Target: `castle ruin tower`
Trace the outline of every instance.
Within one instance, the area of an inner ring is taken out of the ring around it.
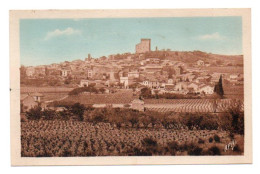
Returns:
[[[141,39],[141,42],[136,45],[136,53],[141,53],[150,52],[151,50],[151,39]]]

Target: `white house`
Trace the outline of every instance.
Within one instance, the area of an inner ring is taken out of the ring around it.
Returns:
[[[234,80],[238,78],[238,74],[231,74],[230,77],[231,80]]]
[[[198,67],[199,66],[204,66],[205,63],[203,62],[205,61],[199,60],[197,62]]]
[[[173,79],[169,78],[171,79],[168,79],[168,84],[173,84]]]
[[[202,93],[204,92],[206,94],[213,94],[214,92],[214,87],[208,85],[204,85],[200,87],[199,92]]]
[[[149,81],[145,80],[147,81],[143,81],[142,84],[145,86],[149,86]]]
[[[61,71],[61,76],[63,77],[67,77],[69,73],[69,70],[64,69],[62,70]]]
[[[174,88],[175,91],[181,91],[185,89],[187,89],[187,84],[184,82],[180,82],[176,84]]]
[[[88,87],[89,83],[89,81],[87,80],[81,80],[80,83],[80,87]]]
[[[129,78],[139,78],[139,72],[137,71],[131,71],[133,72],[129,72],[128,75]]]
[[[120,83],[124,85],[125,88],[128,88],[129,84],[128,77],[120,77]]]
[[[26,74],[28,77],[32,77],[33,76],[35,72],[35,68],[33,67],[28,67],[26,70]]]
[[[88,78],[92,78],[93,76],[93,72],[90,68],[89,70],[88,68],[87,73]]]
[[[192,91],[197,92],[199,87],[199,85],[195,83],[191,83],[190,84],[189,83],[187,87],[189,87],[187,88],[194,90]]]

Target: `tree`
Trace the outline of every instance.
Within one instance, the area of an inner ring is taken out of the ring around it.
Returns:
[[[216,93],[220,96],[223,97],[224,93],[222,82],[222,76],[221,74],[219,81],[215,86],[214,91]]]
[[[104,94],[105,90],[106,92],[105,87],[104,89],[103,87],[98,90],[103,94]]]
[[[53,110],[52,110],[46,109],[48,110],[44,110],[42,113],[43,118],[46,120],[53,120],[56,116],[56,112]]]
[[[159,99],[158,92],[159,94],[159,90],[155,89],[157,90],[154,90],[156,100],[157,99]]]
[[[146,88],[141,89],[141,95],[140,93],[141,97],[147,98],[151,97],[151,90],[150,89],[146,87]]]
[[[37,107],[31,108],[28,112],[27,110],[26,115],[27,119],[32,120],[39,120],[42,116],[43,115],[42,108],[39,106],[35,106]]]
[[[83,121],[84,117],[83,117],[85,109],[85,106],[84,105],[79,103],[76,103],[70,107],[70,112],[79,117],[77,118],[81,121]]]
[[[243,105],[242,101],[238,100],[232,100],[232,101],[229,106],[227,110],[227,112],[231,115],[232,119],[231,126],[232,124],[232,132],[234,133],[238,133],[243,135],[244,133],[244,112]]]

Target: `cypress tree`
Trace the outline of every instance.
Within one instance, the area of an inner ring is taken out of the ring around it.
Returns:
[[[215,86],[214,91],[216,93],[220,96],[223,97],[224,93],[222,82],[222,76],[221,74],[219,81]]]

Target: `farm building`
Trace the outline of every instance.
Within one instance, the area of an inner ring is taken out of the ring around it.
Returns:
[[[30,109],[36,107],[34,106],[38,106],[41,100],[41,96],[42,97],[44,96],[40,93],[34,93],[25,95],[22,96],[21,94],[21,100],[20,100],[22,108],[21,106],[21,112],[24,112],[30,110]]]
[[[188,89],[192,89],[194,92],[198,91],[198,89],[199,85],[196,83],[189,83],[188,85]]]
[[[180,82],[176,84],[174,89],[176,90],[174,91],[182,91],[183,89],[187,89],[187,83],[183,82]]]
[[[204,85],[200,86],[199,92],[202,93],[204,92],[206,94],[213,94],[214,92],[214,87],[207,85]]]
[[[30,94],[34,99],[36,102],[40,102],[41,101],[41,97],[43,97],[43,94],[36,92],[31,94]]]

